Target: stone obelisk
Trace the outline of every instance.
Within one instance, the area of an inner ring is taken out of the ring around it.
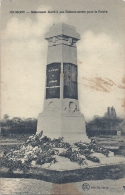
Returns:
[[[80,35],[76,31],[74,27],[63,23],[58,24],[54,25],[50,28],[49,32],[45,34],[45,38],[48,42],[48,52],[46,70],[46,81],[45,96],[43,112],[38,115],[37,134],[43,129],[43,134],[53,139],[54,138],[64,137],[64,140],[72,143],[78,141],[88,141],[88,137],[86,135],[86,129],[84,115],[80,112],[79,108],[78,93],[78,85],[77,80],[78,76],[77,57],[77,53],[76,42],[80,39]]]

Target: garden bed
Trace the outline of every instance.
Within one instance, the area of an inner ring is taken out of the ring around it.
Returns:
[[[53,140],[43,135],[43,131],[40,134],[31,136],[21,144],[17,146],[15,145],[11,148],[5,147],[3,151],[3,155],[1,159],[1,177],[20,178],[30,178],[41,179],[49,182],[58,183],[64,183],[71,182],[88,180],[105,179],[114,179],[123,178],[125,175],[125,158],[123,157],[114,156],[114,153],[109,150],[102,147],[98,145],[94,139],[90,139],[90,143],[75,142],[74,145],[70,145],[69,143],[65,142],[63,138],[53,139]]]
[[[53,170],[44,169],[36,168],[31,168],[30,172],[24,173],[20,172],[22,171],[10,173],[7,169],[5,169],[1,170],[1,172],[0,177],[15,178],[29,178],[47,181],[48,182],[57,183],[61,184],[62,183],[66,183],[83,181],[92,180],[96,180],[113,179],[117,179],[124,178],[125,176],[125,164],[120,164],[118,165],[106,165],[95,167],[90,167],[82,168],[74,170],[57,171]]]

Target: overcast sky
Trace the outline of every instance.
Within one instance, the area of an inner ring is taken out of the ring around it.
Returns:
[[[121,0],[65,0],[61,1],[57,0],[52,0],[48,1],[42,0],[2,0],[2,50],[1,71],[2,107],[1,117],[2,115],[7,114],[11,117],[17,116],[22,117],[37,117],[40,112],[42,111],[44,98],[45,75],[45,71],[47,60],[47,41],[44,40],[44,35],[53,24],[54,23],[63,22],[75,26],[77,31],[81,36],[81,40],[77,43],[78,63],[78,70],[79,76],[78,80],[80,109],[82,113],[84,113],[86,120],[92,119],[94,115],[98,115],[102,116],[106,111],[107,107],[114,106],[118,115],[123,117],[125,112],[125,24],[124,20],[125,16],[125,1]],[[67,13],[62,14],[58,13],[50,14],[33,14],[29,13],[21,14],[11,14],[10,11],[23,11],[27,12],[36,11],[44,11],[52,10],[63,11],[67,10],[76,11],[93,11],[94,13]],[[107,13],[95,13],[97,10],[109,12]]]

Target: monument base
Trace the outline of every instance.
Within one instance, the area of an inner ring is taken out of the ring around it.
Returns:
[[[43,114],[45,113],[40,113],[38,118],[37,129],[37,134],[41,132],[43,129],[43,135],[50,137],[52,139],[62,137],[64,137],[64,141],[68,142],[68,143],[72,144],[79,141],[86,142],[90,142],[86,134],[86,130],[85,125],[84,115],[80,114],[79,116],[68,116],[65,114],[55,115],[47,116]]]

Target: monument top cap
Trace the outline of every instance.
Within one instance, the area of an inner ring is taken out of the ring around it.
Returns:
[[[78,40],[80,39],[80,34],[76,32],[75,26],[74,28],[73,26],[63,23],[59,23],[57,24],[53,24],[53,25],[45,35],[45,39],[49,39],[50,37],[54,37],[59,35],[63,35],[74,38]]]

